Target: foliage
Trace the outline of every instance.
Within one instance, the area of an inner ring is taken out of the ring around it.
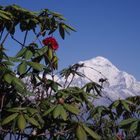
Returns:
[[[15,5],[10,5],[5,7],[0,6],[0,139],[8,138],[9,139],[25,139],[23,138],[40,140],[55,139],[76,139],[80,140],[93,139],[97,140],[104,139],[102,140],[111,139],[117,140],[126,139],[140,139],[140,121],[139,117],[140,113],[140,97],[131,97],[124,100],[118,100],[114,102],[109,106],[94,106],[94,99],[101,96],[102,84],[105,80],[99,80],[101,85],[91,81],[82,87],[76,87],[72,85],[73,80],[76,75],[83,77],[86,77],[77,70],[85,65],[83,64],[77,64],[73,65],[68,68],[61,71],[59,76],[64,78],[66,82],[61,83],[55,79],[55,74],[58,67],[58,60],[55,49],[48,44],[43,45],[42,41],[42,37],[47,36],[53,36],[53,33],[58,31],[59,35],[64,39],[66,33],[70,34],[70,31],[75,31],[75,29],[65,23],[66,19],[61,14],[45,9],[39,12],[33,12]],[[10,39],[17,43],[21,48],[16,54],[15,56],[9,56],[6,50],[6,42]],[[21,32],[23,35],[23,42],[18,40],[16,37],[16,32]],[[34,36],[34,40],[27,41],[29,35]]]

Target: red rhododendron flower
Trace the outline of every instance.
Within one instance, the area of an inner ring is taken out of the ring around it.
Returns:
[[[51,47],[53,50],[57,50],[59,47],[59,46],[55,38],[51,37],[49,37],[43,40],[43,44],[47,46],[47,45]]]

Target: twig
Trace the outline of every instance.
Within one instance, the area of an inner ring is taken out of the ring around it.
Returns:
[[[1,44],[1,47],[3,45],[9,34],[9,33],[8,31],[4,38]]]
[[[0,111],[1,113],[4,103],[4,101],[5,95],[3,95],[1,101]]]
[[[65,88],[68,80],[68,77],[67,77],[64,84],[64,88]],[[62,77],[62,76],[61,75],[61,77]]]
[[[4,28],[1,32],[0,37],[0,41],[2,38],[2,34],[3,36]]]
[[[26,45],[25,44],[27,38],[28,30],[26,30],[23,43],[22,48]]]
[[[15,38],[13,37],[15,36],[11,35],[11,38],[15,41],[22,46],[25,46]]]
[[[40,43],[41,46],[42,44],[43,43],[39,40],[39,36],[43,34],[46,30],[43,31],[38,33],[38,34],[34,31],[33,31],[36,37],[33,42],[34,44],[36,41],[37,39]]]
[[[10,33],[11,29],[12,31],[13,26],[13,24],[5,36],[1,44],[2,46]]]
[[[89,66],[83,66],[83,67],[92,69],[93,70],[97,72],[105,78],[107,77],[101,73],[101,72],[94,68]]]
[[[70,86],[74,78],[75,74],[74,73],[71,79],[71,80],[67,86],[67,88]]]

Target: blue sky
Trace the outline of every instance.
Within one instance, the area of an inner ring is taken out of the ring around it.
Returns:
[[[77,31],[76,33],[73,32],[70,36],[66,36],[65,40],[60,39],[59,36],[55,36],[58,40],[60,47],[57,54],[59,58],[60,69],[77,62],[81,60],[86,60],[98,56],[103,56],[107,58],[115,65],[121,70],[126,71],[131,74],[135,76],[137,80],[140,80],[140,62],[139,64],[140,56],[140,0],[58,0],[0,0],[0,4],[3,5],[11,4],[15,3],[20,5],[31,10],[39,11],[40,9],[47,8],[54,11],[61,13],[67,18],[67,23],[75,27]]]

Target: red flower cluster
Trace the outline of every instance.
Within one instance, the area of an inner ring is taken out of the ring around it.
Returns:
[[[43,40],[43,44],[47,46],[47,45],[51,47],[53,50],[57,50],[59,47],[59,46],[55,38],[51,37],[47,37],[49,38],[46,38]]]

